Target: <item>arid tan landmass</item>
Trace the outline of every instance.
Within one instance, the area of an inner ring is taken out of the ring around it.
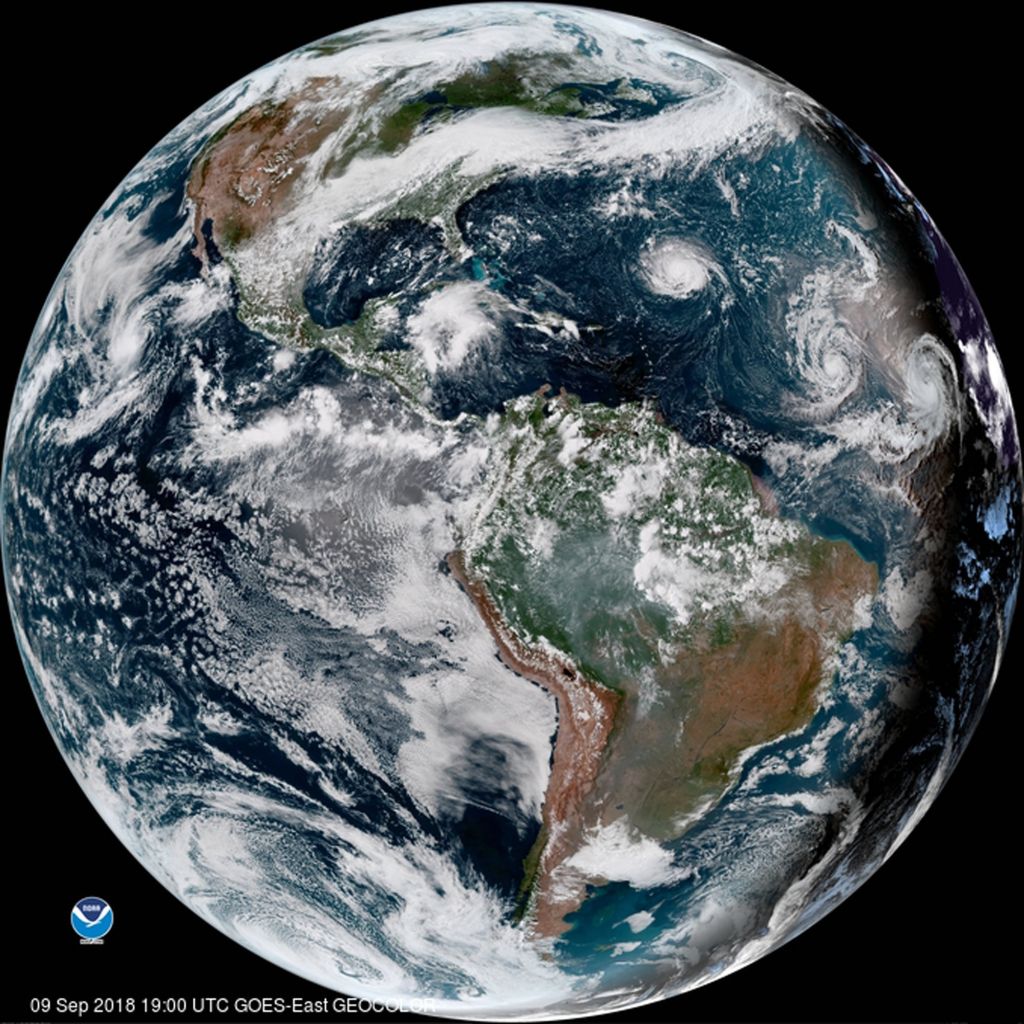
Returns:
[[[212,222],[213,239],[219,247],[228,249],[254,236],[283,209],[311,154],[344,123],[349,113],[343,105],[317,103],[339,86],[333,78],[311,78],[300,90],[283,101],[262,103],[245,110],[226,128],[213,137],[195,162],[186,192],[195,205],[194,228],[197,257],[207,256],[202,227],[208,221]]]
[[[514,671],[553,694],[558,704],[558,724],[545,803],[533,891],[532,925],[538,934],[550,937],[568,929],[563,916],[579,904],[576,892],[559,893],[554,887],[554,870],[576,850],[584,823],[580,814],[594,785],[621,697],[618,693],[583,676],[567,658],[526,646],[505,624],[484,584],[468,576],[461,551],[449,553],[447,563],[452,573],[476,607],[496,643],[502,662]]]
[[[715,628],[701,628],[684,651],[655,671],[661,699],[652,709],[643,710],[638,692],[630,690],[623,701],[597,788],[604,800],[599,819],[606,824],[625,813],[643,834],[662,840],[678,835],[686,818],[702,804],[724,793],[740,752],[806,726],[818,707],[821,686],[831,674],[829,659],[853,627],[856,601],[878,589],[877,567],[861,558],[849,544],[815,539],[808,570],[794,578],[773,600],[771,606],[733,624],[725,634]]]

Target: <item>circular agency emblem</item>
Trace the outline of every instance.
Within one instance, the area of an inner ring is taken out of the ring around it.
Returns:
[[[92,943],[101,943],[113,925],[113,910],[107,902],[97,897],[86,897],[76,902],[71,912],[71,925],[83,944]]]

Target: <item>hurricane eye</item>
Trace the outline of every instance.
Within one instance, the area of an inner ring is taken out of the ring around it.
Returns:
[[[639,256],[639,267],[642,278],[647,288],[656,295],[679,299],[686,299],[705,289],[709,283],[712,273],[720,273],[714,261],[698,246],[684,239],[671,237],[649,241],[644,247]]]

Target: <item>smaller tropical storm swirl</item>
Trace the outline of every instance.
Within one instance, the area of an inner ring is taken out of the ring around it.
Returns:
[[[438,1014],[485,1019],[573,1016],[625,1008],[679,993],[753,961],[825,915],[884,862],[932,802],[968,742],[999,667],[1021,571],[1022,466],[1011,402],[989,328],[959,265],[924,210],[872,150],[813,100],[740,57],[675,30],[602,11],[500,2],[408,13],[318,41],[259,70],[201,107],[142,159],[89,225],[55,284],[28,347],[7,429],[2,496],[4,563],[12,616],[28,675],[58,748],[99,813],[138,860],[204,920],[264,958],[336,991],[373,999],[431,999]]]

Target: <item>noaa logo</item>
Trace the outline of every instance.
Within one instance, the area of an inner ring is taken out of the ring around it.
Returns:
[[[75,904],[71,912],[71,924],[74,930],[80,937],[83,944],[102,942],[103,938],[111,929],[113,922],[113,910],[107,902],[97,897],[86,897]]]

